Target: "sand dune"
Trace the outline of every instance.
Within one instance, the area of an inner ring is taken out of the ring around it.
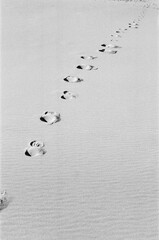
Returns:
[[[155,1],[138,1],[72,0],[45,0],[33,0],[29,2],[25,0],[2,0],[2,7],[2,99],[1,130],[2,134],[1,175],[1,188],[6,189],[9,194],[7,207],[1,211],[1,239],[6,240],[68,240],[90,240],[94,239],[103,240],[121,240],[125,239],[142,240],[158,240],[157,215],[157,139],[157,63],[158,59],[157,50],[157,28],[158,6]]]

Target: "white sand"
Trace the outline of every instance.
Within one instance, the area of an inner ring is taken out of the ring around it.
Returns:
[[[152,7],[147,9],[138,29],[129,29],[117,43],[122,47],[115,56],[97,52],[102,43],[109,43],[110,35],[120,28],[125,28],[129,23],[138,18],[144,3],[109,2],[102,0],[58,0],[2,0],[2,125],[2,156],[1,187],[7,190],[12,199],[9,206],[1,212],[1,239],[6,240],[113,240],[158,240],[157,217],[157,133],[157,47],[157,21],[158,11]],[[31,140],[39,140],[44,142],[47,153],[41,157],[31,158],[24,156],[24,149]],[[49,127],[38,119],[44,111],[58,111],[61,115],[61,122]],[[79,98],[71,101],[64,101],[60,99],[61,92],[66,90],[77,93]],[[84,82],[71,84],[61,80],[68,75],[73,75],[84,78]],[[77,70],[75,66],[86,63],[98,67],[98,71],[89,71]],[[81,55],[88,55],[98,56],[98,60],[88,61],[80,59]]]

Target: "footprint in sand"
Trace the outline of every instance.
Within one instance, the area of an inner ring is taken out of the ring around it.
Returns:
[[[82,59],[87,60],[93,60],[97,58],[96,56],[81,56]]]
[[[65,81],[71,83],[78,83],[84,81],[83,79],[78,77],[72,76],[67,76],[67,77],[63,79]]]
[[[7,194],[6,190],[3,190],[0,194],[0,210],[2,210],[8,206],[9,202],[8,194]]]
[[[105,49],[100,49],[97,51],[101,52],[105,52],[106,49],[104,48]]]
[[[134,23],[132,27],[134,28],[138,28],[139,26],[139,24],[135,23],[135,25]]]
[[[107,48],[112,48],[110,49],[114,48],[118,49],[116,48],[122,48],[120,46],[112,44],[101,44],[101,46]]]
[[[76,99],[78,96],[78,94],[75,94],[69,91],[63,91],[63,94],[61,95],[61,99],[68,100]]]
[[[124,29],[120,28],[119,28],[118,32],[119,31],[122,33],[124,33]]]
[[[117,38],[121,38],[122,36],[118,34],[114,36]]]
[[[28,148],[25,149],[25,155],[30,157],[41,156],[45,154],[46,152],[46,150],[44,148],[44,143],[40,141],[34,140],[35,141],[31,141],[29,144]]]
[[[92,65],[79,65],[75,68],[79,69],[84,70],[97,70],[98,68]]]
[[[104,52],[110,54],[116,54],[117,52],[117,51],[112,49],[108,49],[104,48],[104,49],[97,50],[100,52]]]
[[[40,120],[44,122],[49,125],[51,125],[60,121],[61,121],[61,118],[60,113],[54,112],[45,111],[47,112],[43,113],[41,117],[40,116]]]

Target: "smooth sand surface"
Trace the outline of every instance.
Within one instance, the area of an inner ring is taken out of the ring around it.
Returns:
[[[2,103],[1,130],[2,134],[1,175],[1,188],[6,189],[10,197],[10,203],[7,208],[1,211],[1,240],[154,240],[158,240],[157,197],[157,128],[157,63],[158,59],[157,50],[157,24],[158,10],[152,5],[144,10],[146,15],[141,21],[138,29],[129,28],[128,23],[136,20],[141,13],[145,3],[123,2],[96,0],[58,0],[2,0]],[[110,35],[120,28],[128,29],[122,36],[116,43],[122,47],[115,55],[97,52],[103,43],[110,43]],[[31,158],[24,155],[24,151],[29,142],[35,140],[44,142],[47,153],[43,156]],[[61,113],[61,122],[50,126],[40,121],[40,115],[46,111],[53,111]],[[60,97],[63,90],[78,93],[78,98],[71,101],[63,101]],[[90,64],[99,68],[95,71],[87,71],[76,69],[79,64]],[[78,83],[69,83],[62,80],[69,75],[80,77],[85,81]],[[81,59],[80,55],[95,56],[99,58],[90,61]]]

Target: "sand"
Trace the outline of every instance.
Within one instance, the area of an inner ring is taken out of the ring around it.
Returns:
[[[157,26],[158,11],[152,3],[149,8],[145,9],[145,15],[140,24],[138,29],[130,28],[115,43],[121,47],[116,54],[99,53],[102,44],[109,44],[111,39],[110,35],[120,28],[128,28],[128,23],[137,19],[141,13],[145,3],[141,2],[74,0],[59,1],[51,0],[2,0],[2,63],[1,84],[2,88],[1,127],[2,136],[1,147],[1,189],[6,189],[10,198],[10,203],[1,213],[1,240],[93,240],[158,240],[157,197],[157,146],[157,106],[157,68],[158,54],[157,35],[158,31]],[[23,153],[29,142],[36,140],[45,142],[46,155],[29,158]],[[47,111],[60,113],[61,121],[56,124],[48,125],[40,121],[41,115]],[[62,91],[68,91],[78,94],[78,98],[67,101],[60,98]],[[75,68],[80,64],[92,65],[99,68],[95,71],[87,71]],[[62,79],[70,75],[79,77],[85,80],[77,83],[66,82]],[[84,60],[79,56],[98,56],[93,60]]]

